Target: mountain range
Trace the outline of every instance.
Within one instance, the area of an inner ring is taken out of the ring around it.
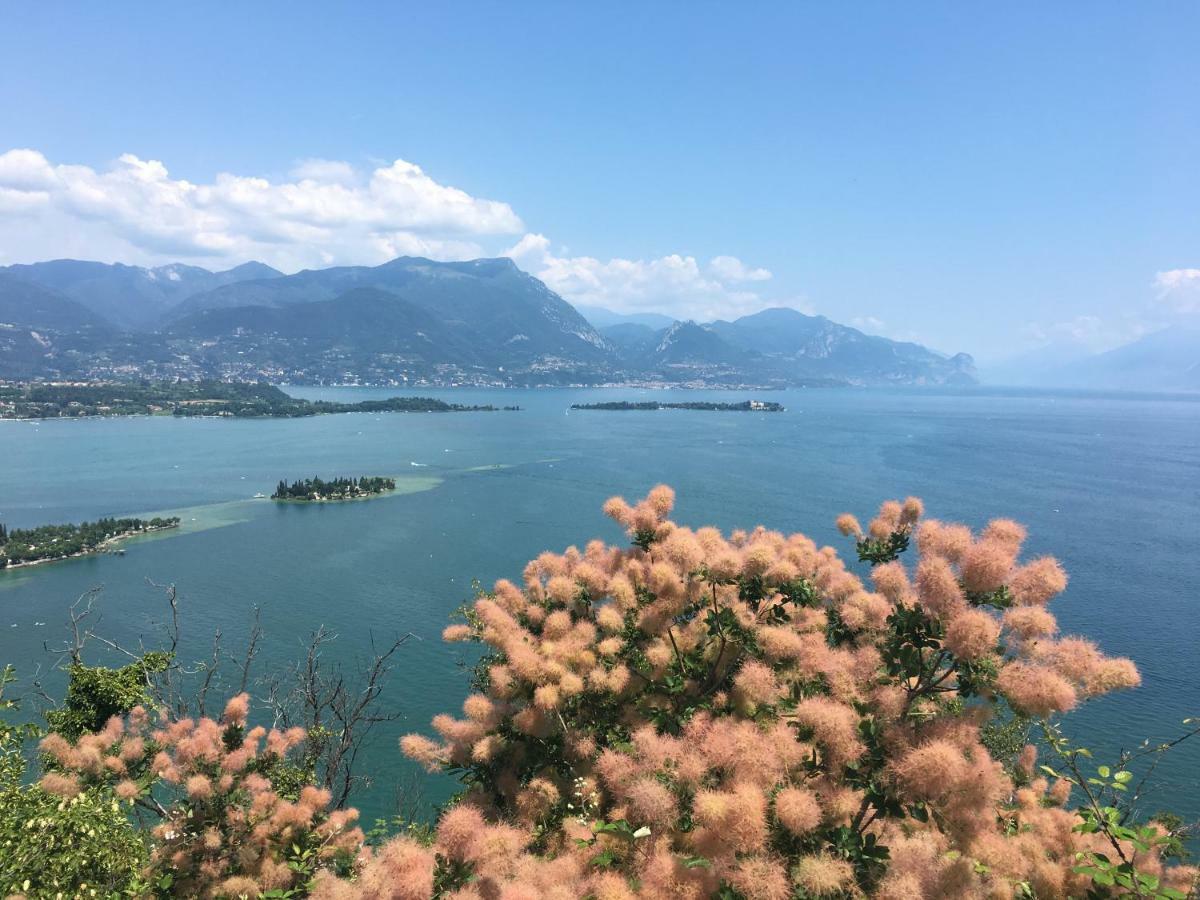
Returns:
[[[80,303],[118,328],[136,330],[153,327],[162,315],[193,295],[211,290],[220,286],[248,280],[280,277],[282,273],[262,263],[250,262],[222,272],[211,272],[202,268],[177,263],[153,268],[64,259],[25,265],[13,265],[0,270],[7,274],[42,286]]]
[[[1176,326],[1156,331],[1104,352],[1091,353],[1072,345],[1047,347],[1027,353],[1001,364],[991,366],[985,371],[989,381],[1022,386],[1048,386],[1116,390],[1164,391],[1200,391],[1200,329]]]
[[[787,308],[770,309],[731,321],[681,322],[651,313],[625,316],[593,307],[576,308],[507,258],[452,262],[403,257],[378,266],[334,267],[285,275],[258,262],[219,272],[178,264],[153,268],[64,260],[0,268],[0,377],[214,377],[313,383],[547,384],[637,382],[698,385],[967,384],[975,382],[973,362],[967,354],[947,356],[913,343],[897,342]]]

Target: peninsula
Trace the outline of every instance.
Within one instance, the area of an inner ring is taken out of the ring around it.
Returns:
[[[180,382],[114,382],[97,383],[36,383],[0,385],[0,419],[74,418],[104,416],[154,415],[183,417],[210,416],[243,418],[298,417],[351,412],[490,412],[498,409],[490,405],[462,405],[424,397],[397,397],[348,403],[306,400],[292,397],[277,387],[268,384],[210,381]]]
[[[318,502],[339,501],[364,498],[395,490],[395,479],[379,476],[363,476],[359,478],[350,478],[340,477],[327,481],[320,478],[314,478],[294,481],[289,485],[286,481],[281,479],[270,499],[276,500],[302,502]]]
[[[570,408],[576,410],[630,411],[652,411],[677,409],[707,411],[758,412],[781,412],[785,409],[780,403],[749,400],[735,403],[698,401],[694,402],[666,403],[654,401],[639,402],[621,401],[602,402],[591,404],[573,404]]]
[[[141,534],[178,527],[180,520],[176,517],[154,517],[148,520],[133,518],[106,518],[80,524],[48,525],[27,529],[9,529],[0,523],[0,569],[24,567],[46,562],[108,551],[119,541]]]

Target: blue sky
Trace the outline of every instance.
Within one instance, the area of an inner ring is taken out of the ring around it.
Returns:
[[[507,252],[572,300],[704,318],[787,304],[879,332],[991,360],[1059,340],[1106,347],[1163,325],[1200,318],[1200,5],[1183,3],[651,4],[40,4],[6,3],[0,44],[0,264],[67,255],[150,264],[175,259],[218,267],[256,257],[285,268],[377,261],[396,251],[449,257]]]

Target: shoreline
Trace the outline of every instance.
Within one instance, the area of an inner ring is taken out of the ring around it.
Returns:
[[[40,565],[97,555],[108,552],[115,545],[123,541],[136,537],[180,528],[181,523],[175,523],[170,525],[162,525],[134,531],[123,532],[106,539],[92,548],[75,553],[62,556],[45,557],[33,560],[17,562],[9,562],[4,568],[0,568],[0,573],[7,571],[34,567]]]
[[[313,413],[301,415],[240,415],[208,414],[182,415],[140,412],[92,414],[53,416],[9,416],[0,414],[0,421],[22,422],[75,421],[80,420],[148,418],[179,420],[299,420],[330,416],[359,414],[376,415],[388,414],[407,415],[511,411],[506,409],[475,409],[465,408],[460,410],[343,410]]]
[[[392,488],[384,491],[372,492],[359,496],[328,498],[324,497],[318,498],[300,498],[272,497],[266,498],[275,503],[285,503],[301,505],[331,503],[339,503],[377,499],[396,493],[397,488]]]

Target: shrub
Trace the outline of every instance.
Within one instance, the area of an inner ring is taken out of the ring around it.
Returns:
[[[1031,746],[1006,770],[983,743],[981,728],[1000,712],[1003,723],[1066,712],[1085,699],[1139,683],[1135,667],[1078,638],[1054,639],[1055,622],[1045,607],[1067,582],[1053,559],[1019,560],[1025,530],[1009,520],[992,521],[981,533],[923,518],[920,501],[888,502],[865,530],[848,514],[837,523],[872,569],[869,585],[847,568],[835,551],[798,534],[685,528],[668,520],[674,494],[662,485],[634,506],[614,497],[604,509],[626,529],[633,546],[621,550],[598,542],[537,558],[525,568],[521,585],[503,579],[468,610],[466,626],[450,626],[447,638],[479,640],[487,649],[461,717],[436,716],[437,739],[410,734],[403,751],[431,768],[455,772],[466,787],[424,852],[405,837],[365,859],[357,889],[322,878],[318,895],[388,897],[378,884],[412,883],[412,897],[429,897],[429,885],[453,897],[742,897],[751,900],[825,896],[932,897],[1083,896],[1095,885],[1078,855],[1121,851],[1156,885],[1186,881],[1188,870],[1165,870],[1157,845],[1084,828],[1067,804],[1070,783],[1033,774]],[[920,552],[915,567],[898,561],[912,539]]]
[[[27,783],[25,745],[38,731],[30,725],[11,725],[0,719],[0,896],[23,894],[32,897],[73,896],[80,892],[95,891],[94,897],[114,895],[133,880],[148,856],[143,835],[132,825],[112,792],[102,787],[84,791],[67,798],[43,790],[41,786]],[[0,710],[14,710],[17,703],[4,698],[4,689],[12,680],[11,668],[0,671]]]
[[[155,891],[190,897],[255,897],[272,891],[279,895],[304,887],[317,868],[345,868],[364,837],[355,825],[356,810],[329,812],[330,791],[303,783],[306,775],[288,760],[305,738],[304,729],[247,728],[248,695],[231,698],[221,720],[188,718],[158,723],[140,705],[125,718],[112,717],[103,731],[85,734],[74,742],[54,732],[46,736],[39,746],[53,766],[40,780],[41,791],[61,796],[67,804],[94,791],[109,791],[130,807],[159,819],[150,832],[151,851],[133,890],[138,894]],[[300,783],[294,793],[281,786]]]

